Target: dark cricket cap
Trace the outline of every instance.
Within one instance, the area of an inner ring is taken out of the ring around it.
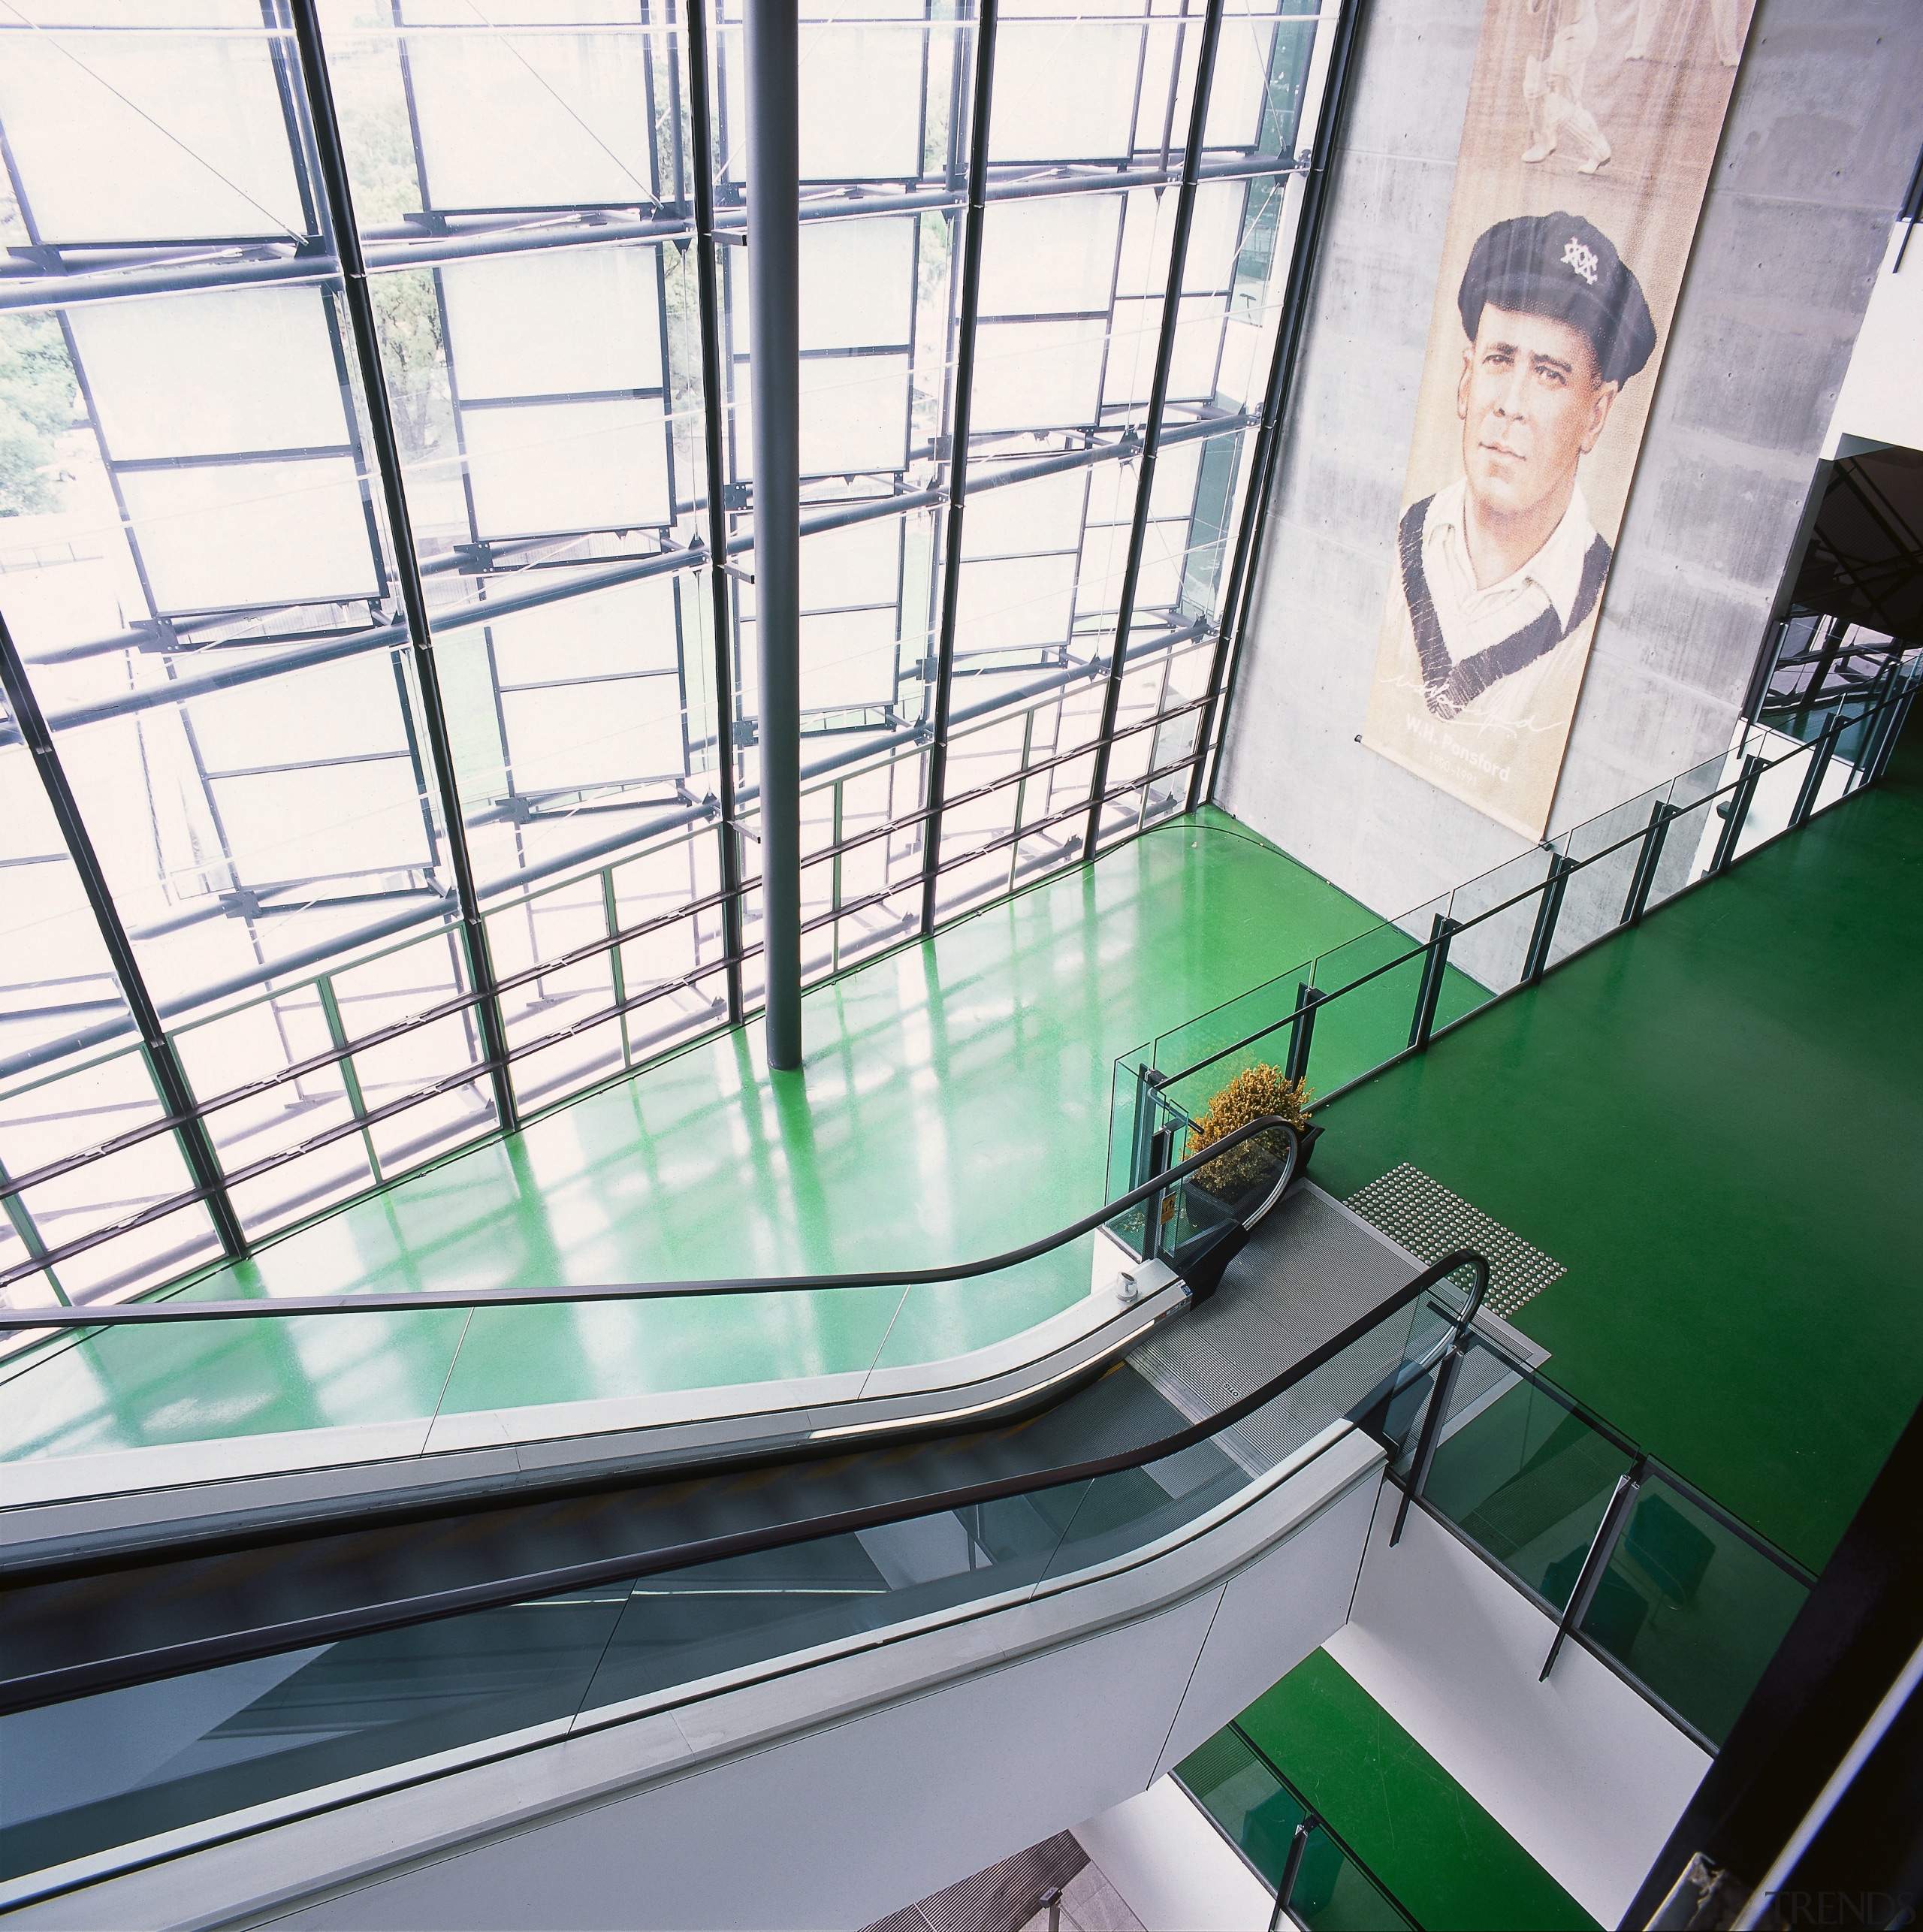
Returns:
[[[1517,218],[1496,224],[1479,236],[1472,249],[1459,293],[1459,309],[1465,332],[1474,340],[1484,304],[1560,320],[1580,330],[1592,345],[1601,379],[1621,384],[1643,369],[1656,347],[1656,332],[1642,289],[1607,237],[1586,220],[1559,210],[1545,216]]]

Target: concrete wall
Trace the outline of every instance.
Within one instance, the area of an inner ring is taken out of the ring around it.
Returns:
[[[1843,439],[1923,449],[1923,238],[1904,248],[1910,231],[1900,226],[1891,235],[1886,261],[1878,277],[1822,452],[1827,458],[1842,454]]]
[[[1912,0],[1760,0],[1674,327],[1550,825],[1552,836],[1726,747],[1752,672],[1858,330],[1923,134],[1923,51]],[[1523,850],[1516,836],[1355,742],[1366,711],[1429,323],[1483,0],[1369,0],[1354,98],[1336,177],[1217,796],[1230,811],[1390,917]]]

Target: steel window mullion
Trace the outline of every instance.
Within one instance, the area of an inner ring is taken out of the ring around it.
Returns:
[[[30,1257],[40,1263],[49,1251],[17,1184],[10,1182],[4,1164],[0,1164],[0,1206]],[[59,1303],[64,1307],[72,1306],[53,1267],[45,1266],[43,1272]]]
[[[1143,557],[1170,371],[1216,52],[1219,41],[1224,0],[1208,0],[1194,83],[1194,94],[1176,211],[1167,290],[1144,429],[1136,499],[1116,617],[1091,789],[1083,857],[1092,859],[1097,849],[1106,778]]]
[[[1164,174],[1167,171],[1176,106],[1179,92],[1180,68],[1187,26],[1190,21],[1189,0],[1182,0],[1176,26],[1159,152],[1159,165]],[[1137,152],[1136,136],[1140,119],[1147,61],[1149,37],[1153,26],[1152,11],[1150,23],[1143,28],[1138,66],[1134,112],[1131,116],[1129,140],[1131,157]]]
[[[731,582],[723,566],[729,548],[724,455],[720,307],[714,216],[714,157],[706,39],[706,0],[687,0],[687,42],[702,373],[713,638],[713,673],[719,810],[717,827],[723,900],[722,951],[725,959],[728,1023],[739,1024],[744,1008],[741,971],[742,901],[735,797],[735,750],[731,732],[735,715]]]
[[[259,10],[268,32],[268,51],[287,140],[300,164],[294,169],[306,239],[318,239],[323,231],[313,198],[312,167],[315,157],[304,135],[296,107],[285,34],[290,23],[285,17],[285,0],[259,0]]]
[[[362,448],[346,353],[342,340],[338,315],[330,291],[324,288],[318,291],[326,319],[326,331],[343,407],[343,418],[349,440],[346,448],[354,466],[362,507],[364,522],[379,595],[384,599],[390,593],[366,451]],[[309,226],[314,225],[309,184],[305,177],[313,165],[306,143],[299,135],[291,97],[284,92],[291,143],[297,146],[302,158],[300,191]],[[276,62],[277,78],[285,87],[285,53],[276,41]]]
[[[322,1131],[295,1148],[262,1158],[239,1172],[237,1179],[251,1181],[315,1149],[397,1115],[472,1079],[480,1069],[464,1068],[391,1103],[370,1109],[362,1121],[350,1120]],[[593,1015],[574,1025],[512,1049],[512,1058],[522,1058],[588,1027],[681,989],[692,990],[698,981],[720,968],[716,964],[627,997],[620,1008]],[[116,1233],[149,1224],[206,1197],[207,1190],[196,1188],[155,1203],[116,1225],[49,1250],[49,1260],[56,1263],[98,1245]],[[1078,805],[1001,836],[977,850],[959,855],[942,868],[945,871],[966,865],[1032,835],[1038,835],[1079,814],[1084,808]],[[0,1287],[43,1269],[41,1262],[31,1260],[0,1272]],[[1151,779],[1170,776],[1194,762],[1194,754],[1170,767],[1148,774]],[[886,890],[844,910],[857,913],[891,896]],[[759,943],[747,947],[735,965],[760,953]],[[814,930],[830,914],[805,923],[803,931]]]
[[[367,1109],[358,1075],[349,1050],[349,1040],[340,1010],[337,993],[330,975],[322,974],[315,983],[331,1042],[337,1055],[343,1084],[354,1119],[361,1124],[364,1149],[375,1185],[382,1185],[384,1178],[379,1156],[366,1121]]]
[[[158,631],[164,623],[144,557],[141,528],[128,508],[121,485],[119,466],[107,444],[104,424],[95,400],[86,364],[79,352],[69,318],[62,309],[58,317],[63,343],[107,481],[110,489],[132,565],[152,622]]]
[[[46,1252],[45,1261],[30,1260],[0,1272],[0,1291],[3,1291],[14,1281],[44,1271],[51,1273],[51,1267],[105,1244],[122,1233],[131,1233],[203,1201],[212,1206],[213,1190],[198,1185],[180,1193],[165,1197],[110,1226],[65,1242]]]
[[[143,1047],[155,1085],[167,1112],[180,1118],[180,1143],[198,1189],[203,1192],[223,1250],[229,1258],[239,1258],[247,1252],[247,1239],[225,1187],[211,1137],[195,1112],[191,1087],[147,986],[37,699],[3,617],[0,617],[0,685],[41,775],[41,779],[86,895]]]
[[[276,282],[322,282],[338,271],[326,256],[291,253],[261,258],[179,263],[164,259],[144,270],[77,270],[62,275],[0,279],[0,311],[44,309],[130,296]],[[645,218],[556,232],[551,226],[460,232],[410,242],[377,238],[370,259],[375,270],[407,268],[475,256],[563,247],[611,246],[631,240],[675,240],[686,231],[676,219]],[[990,201],[1067,195],[1167,185],[1164,171],[1149,167],[1063,178],[1055,174],[995,183],[989,191]],[[958,198],[945,190],[865,195],[858,202],[811,201],[802,210],[802,219],[811,220],[955,208]],[[1260,157],[1207,162],[1200,171],[1203,180],[1250,178],[1291,171],[1291,165]],[[190,245],[198,250],[288,245],[279,237],[231,237]],[[731,222],[726,232],[739,238],[740,226]],[[528,208],[530,218],[549,211]]]
[[[292,0],[309,123],[319,158],[326,222],[331,229],[352,330],[404,608],[415,647],[415,671],[472,977],[479,998],[476,1008],[500,1127],[513,1131],[518,1119],[506,1058],[506,1029],[467,844],[421,575],[403,481],[399,448],[380,353],[373,309],[321,38],[315,0]]]
[[[1031,706],[1024,714],[1023,743],[1017,772],[1012,826],[1018,832],[1022,829],[1026,800],[1026,789],[1029,762],[1032,756],[1035,719],[1038,707]],[[1011,894],[1015,891],[1021,844],[1019,840],[1010,847],[1010,862],[1006,891]]]
[[[1253,534],[1265,511],[1272,449],[1278,438],[1278,421],[1285,364],[1286,329],[1276,343],[1262,420],[1254,439],[1249,486],[1244,503],[1227,583],[1218,609],[1215,644],[1206,694],[1206,711],[1198,734],[1198,746],[1206,754],[1227,659],[1229,641],[1237,629],[1236,615],[1250,557]],[[1185,809],[1194,811],[1201,801],[1200,793],[1206,762],[1206,757],[1195,766]]]
[[[407,687],[405,669],[400,649],[395,648],[389,653],[399,713],[406,742],[406,756],[409,764],[423,823],[424,843],[431,862],[435,850],[435,831],[433,820],[430,789]],[[325,764],[392,760],[400,753],[373,753],[337,761],[322,761]]]
[[[934,710],[929,750],[920,927],[924,936],[933,930],[939,867],[960,584],[974,371],[980,297],[989,128],[992,111],[997,0],[977,0],[974,80],[959,316],[958,320],[954,406],[951,424],[951,465],[940,613],[936,657]]]
[[[289,651],[273,660],[225,663],[210,672],[192,669],[180,680],[183,690],[146,686],[64,708],[54,715],[56,729],[124,716],[208,690],[225,689],[404,641],[403,625],[397,622],[346,632],[302,633]],[[515,592],[493,602],[452,607],[441,618],[443,632],[611,587],[707,564],[705,547],[643,556],[632,563],[603,567],[584,581],[556,583],[535,590]],[[1131,454],[1133,445],[1104,442],[1027,463],[992,467],[974,481],[976,491],[1005,487],[1122,458]],[[931,505],[941,493],[926,491],[873,497],[811,512],[802,523],[804,536]],[[1162,436],[1163,445],[1212,438],[1257,423],[1260,414],[1181,422]],[[101,651],[137,647],[153,633],[129,631],[122,640],[100,640]],[[236,608],[233,616],[298,607],[276,605]],[[751,550],[752,538],[729,539],[730,554]]]
[[[1352,58],[1366,0],[1342,0],[1318,112],[1315,138],[1293,244],[1281,327],[1257,441],[1263,442],[1242,512],[1229,593],[1223,598],[1206,710],[1197,745],[1205,757],[1194,766],[1187,807],[1192,811],[1203,801],[1204,773],[1210,800],[1220,769],[1220,753],[1209,757],[1209,740],[1215,728],[1218,698],[1225,732],[1259,562],[1255,548],[1265,524],[1282,440],[1281,412],[1294,376],[1306,330],[1311,270],[1317,258],[1328,202],[1330,158],[1341,134],[1348,103]]]
[[[447,1018],[463,1018],[480,997],[468,992],[358,1038],[343,1038],[330,1049],[291,1063],[270,1076],[218,1093],[197,1103],[192,1111],[203,1118],[255,1095],[332,1066]],[[559,958],[504,978],[500,984],[505,992],[567,968],[721,905],[719,894],[707,896],[578,947]],[[0,1179],[0,1200],[5,1200],[184,1124],[186,1116],[170,1114],[128,1130],[80,1153],[62,1158],[13,1178]],[[859,836],[852,844],[897,829],[903,820]]]

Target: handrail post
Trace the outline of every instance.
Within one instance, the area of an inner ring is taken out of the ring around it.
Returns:
[[[1858,764],[1862,775],[1859,789],[1874,783],[1881,777],[1895,743],[1906,703],[1897,699],[1893,688],[1888,690],[1877,706],[1877,722]]]
[[[351,1112],[355,1119],[364,1121],[368,1110],[352,1055],[346,1051],[349,1040],[340,1011],[338,998],[331,973],[319,974],[314,983],[331,1046],[341,1053],[337,1063]],[[361,1135],[373,1180],[379,1184],[382,1179],[381,1165],[370,1131],[364,1126]]]
[[[1399,1544],[1413,1499],[1424,1489],[1439,1440],[1441,1425],[1450,1403],[1466,1348],[1466,1333],[1460,1332],[1436,1371],[1435,1380],[1408,1477],[1400,1500],[1390,1540],[1391,1549]]]
[[[1294,1831],[1278,1885],[1275,1906],[1270,1922],[1270,1932],[1276,1932],[1288,1921],[1290,1906],[1300,1877],[1309,1840],[1320,1821],[1312,1812],[1306,1812]]]
[[[1824,777],[1843,727],[1843,710],[1840,704],[1812,745],[1810,762],[1789,821],[1789,829],[1800,829],[1813,814]]]
[[[1146,1262],[1155,1259],[1161,1246],[1161,1225],[1166,1192],[1159,1189],[1146,1201],[1143,1257]],[[1146,1178],[1153,1179],[1166,1173],[1173,1164],[1170,1159],[1173,1139],[1173,1128],[1164,1126],[1157,1130],[1152,1137],[1149,1151],[1149,1173]]]
[[[1133,1190],[1150,1176],[1149,1158],[1157,1112],[1154,1097],[1162,1084],[1161,1077],[1154,1068],[1141,1064],[1137,1068],[1137,1091],[1128,1190]]]
[[[1632,879],[1618,925],[1632,928],[1641,922],[1653,887],[1671,822],[1678,815],[1674,808],[1659,799],[1653,807]]]
[[[1453,1260],[1470,1267],[1474,1278],[1457,1321],[1449,1351],[1437,1368],[1435,1383],[1390,1540],[1391,1548],[1399,1541],[1412,1500],[1424,1490],[1473,1324],[1487,1296],[1491,1272],[1486,1259],[1471,1251],[1459,1251],[1435,1265],[1441,1266]]]
[[[1722,874],[1731,863],[1758,782],[1768,762],[1756,753],[1745,753],[1742,770],[1727,804],[1727,814],[1707,877],[1715,877]]]
[[[1900,698],[1891,699],[1894,708],[1891,727],[1879,750],[1876,769],[1871,773],[1869,782],[1874,783],[1881,779],[1899,742],[1916,694],[1916,684],[1913,681]]]
[[[1292,1084],[1306,1077],[1311,1050],[1315,1008],[1327,996],[1306,983],[1298,983],[1297,1002],[1291,1025],[1291,1040],[1285,1064],[1285,1079]]]
[[[1439,913],[1434,916],[1408,1040],[1410,1049],[1424,1051],[1429,1042],[1445,972],[1451,938],[1460,928],[1454,921]]]
[[[1897,660],[1886,660],[1878,670],[1867,695],[1861,720],[1865,727],[1863,739],[1853,764],[1858,777],[1858,789],[1872,782],[1889,720],[1888,699],[1893,690],[1898,666]]]
[[[1580,1624],[1593,1597],[1604,1570],[1627,1520],[1629,1510],[1647,1475],[1648,1457],[1642,1457],[1618,1481],[1559,1621],[1556,1630],[1539,1675],[1539,1683],[1547,1680],[1567,1635]]]
[[[1532,986],[1538,985],[1545,972],[1568,873],[1576,869],[1575,863],[1559,853],[1552,851],[1548,871],[1541,892],[1537,915],[1520,983]]]

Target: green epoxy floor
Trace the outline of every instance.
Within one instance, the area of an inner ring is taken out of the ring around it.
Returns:
[[[1331,1106],[1316,1158],[1318,1179],[1342,1194],[1408,1160],[1565,1265],[1568,1273],[1521,1310],[1517,1324],[1553,1351],[1547,1372],[1560,1385],[1812,1568],[1822,1567],[1923,1391],[1923,1226],[1915,1207],[1923,1140],[1923,1034],[1916,1010],[1923,943],[1923,712],[1882,782],[1679,901]]]
[[[690,1052],[294,1233],[194,1291],[208,1297],[414,1291],[919,1267],[1015,1247],[1089,1211],[1104,1198],[1112,1061],[1135,1045],[1377,922],[1368,910],[1218,813],[1174,825],[808,995],[803,1072],[769,1078],[758,1024]],[[599,1307],[368,1315],[119,1333],[62,1352],[11,1378],[0,1408],[0,1457],[43,1456],[342,1424],[368,1425],[516,1405],[726,1384],[935,1358],[1017,1332],[1088,1292],[1091,1257],[1085,1242],[1005,1278],[931,1288]]]
[[[1238,1722],[1251,1739],[1288,1777],[1426,1932],[1552,1932],[1595,1927],[1596,1921],[1324,1651],[1317,1650],[1242,1713]]]

